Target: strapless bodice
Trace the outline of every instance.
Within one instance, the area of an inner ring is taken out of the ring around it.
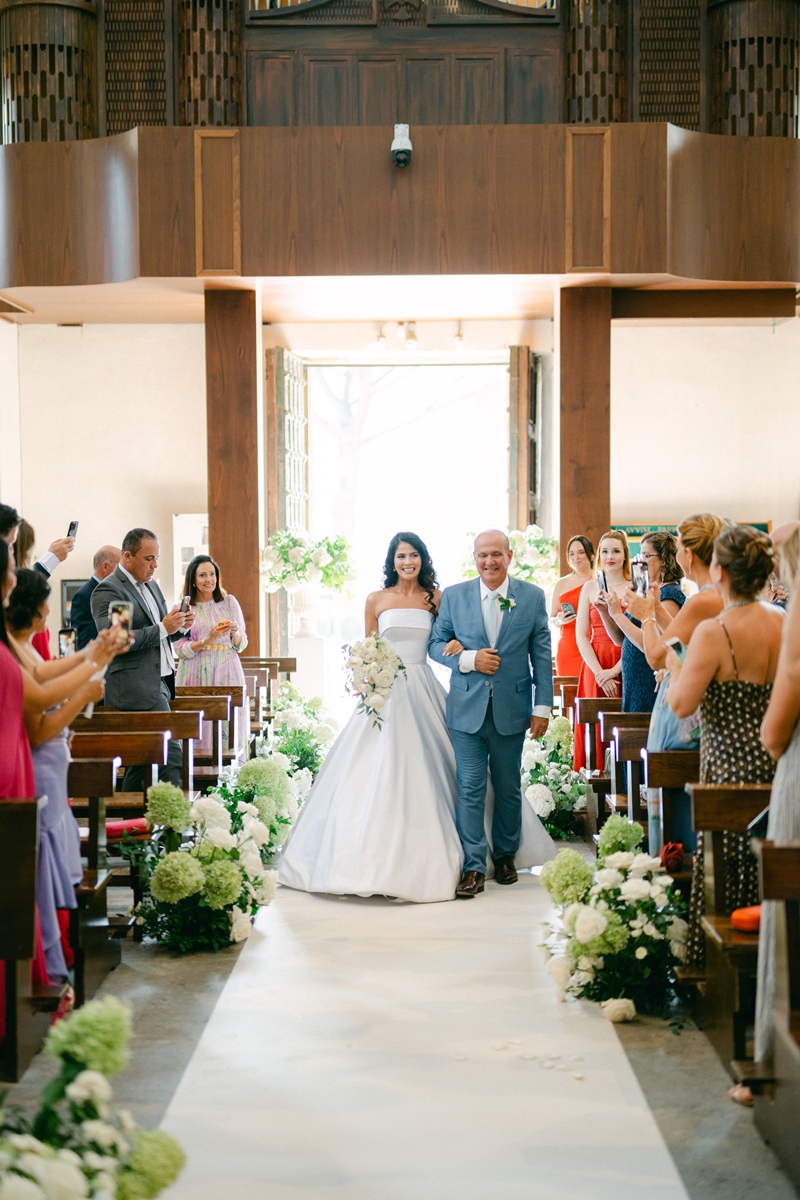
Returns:
[[[389,641],[405,666],[425,665],[427,657],[427,648],[433,620],[432,614],[421,609],[407,608],[387,609],[379,615],[378,632]]]

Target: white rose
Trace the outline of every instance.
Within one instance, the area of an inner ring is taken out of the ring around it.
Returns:
[[[616,998],[607,1000],[601,1003],[601,1008],[605,1017],[609,1020],[615,1023],[627,1022],[633,1020],[636,1015],[636,1011],[635,1006],[631,1000],[624,998]]]
[[[307,581],[311,584],[315,584],[321,581],[322,577],[322,571],[312,563],[307,566],[306,573]]]
[[[240,849],[240,853],[239,864],[248,876],[253,879],[261,877],[263,866],[261,856],[256,845],[253,841],[247,841]]]
[[[577,965],[580,971],[593,971],[597,961],[596,959],[587,956],[583,956],[579,958]]]
[[[307,796],[310,791],[313,781],[313,776],[309,768],[303,768],[295,773],[291,778],[291,782],[295,792],[295,796],[298,802],[302,802]]]
[[[320,743],[324,746],[330,745],[335,739],[337,735],[336,727],[328,722],[321,722],[315,727],[314,732],[315,736]]]
[[[652,922],[647,922],[644,926],[644,933],[654,940],[661,940],[663,936]]]
[[[268,906],[274,898],[276,890],[276,886],[277,876],[275,871],[269,870],[264,873],[262,880],[255,894],[256,903],[262,906]]]
[[[282,585],[285,591],[289,594],[291,594],[299,590],[303,585],[303,581],[299,579],[296,575],[290,574],[283,580]]]
[[[193,822],[197,824],[204,824],[208,827],[216,827],[229,830],[231,822],[231,815],[220,802],[211,796],[205,796],[197,799],[192,805],[191,814]]]
[[[289,561],[296,564],[302,562],[305,556],[305,552],[303,548],[299,546],[294,546],[288,552],[287,557]]]
[[[648,952],[647,948],[643,946],[639,946],[635,952],[635,956],[637,960],[642,960],[647,957]]]
[[[37,1184],[18,1175],[4,1175],[0,1180],[0,1200],[46,1200],[45,1194]]]
[[[578,914],[575,921],[574,934],[577,940],[582,944],[586,944],[602,934],[608,923],[607,918],[593,907],[585,906]]]
[[[201,841],[214,847],[227,850],[236,848],[237,843],[237,839],[230,831],[219,826],[213,826],[206,829]],[[252,818],[244,818],[247,820],[252,820]]]
[[[634,857],[630,870],[632,875],[641,876],[653,872],[660,872],[662,868],[660,859],[649,855],[645,853],[638,853]]]
[[[547,968],[551,977],[561,993],[562,997],[569,983],[571,976],[571,970],[569,962],[565,957],[560,955],[550,958]]]
[[[604,889],[613,889],[621,886],[624,881],[624,876],[617,870],[604,868],[597,871],[595,875],[596,882]]]
[[[259,847],[268,844],[270,839],[270,831],[266,825],[258,818],[249,816],[245,816],[243,820],[243,830]]]
[[[392,686],[395,677],[394,672],[388,669],[383,669],[377,673],[376,684],[382,688],[389,688]]]
[[[666,893],[657,891],[654,888],[651,892],[652,899],[658,908],[663,908],[669,903],[669,899]]]
[[[688,931],[688,926],[685,920],[679,917],[673,917],[669,925],[667,931],[667,935],[670,940],[677,943],[685,943]]]
[[[623,900],[634,902],[650,898],[651,892],[650,884],[646,880],[639,878],[629,878],[623,882],[620,888],[620,895]]]
[[[670,948],[675,958],[682,961],[686,958],[686,954],[687,952],[685,944],[677,942],[670,942]]]
[[[370,706],[374,709],[380,709],[384,707],[386,703],[386,699],[382,694],[375,692],[369,699]]]
[[[606,857],[602,863],[605,868],[620,870],[630,868],[634,860],[634,853],[619,851]]]
[[[311,561],[317,566],[321,568],[326,566],[332,561],[332,557],[324,546],[319,546],[311,555]]]
[[[231,926],[231,940],[235,943],[245,940],[249,936],[252,929],[252,923],[249,915],[238,907],[234,907],[231,912],[230,916]]]
[[[573,932],[575,920],[577,916],[584,906],[577,901],[566,908],[562,916],[562,924],[569,932]]]
[[[79,1073],[66,1089],[66,1097],[75,1104],[84,1104],[89,1101],[99,1104],[108,1104],[111,1100],[113,1095],[111,1086],[107,1078],[99,1072],[86,1070]]]
[[[252,816],[258,816],[259,811],[256,806],[248,802],[241,801],[237,803],[237,811],[243,814],[248,814]]]
[[[594,971],[587,971],[577,970],[571,977],[570,982],[572,986],[582,987],[594,981]]]

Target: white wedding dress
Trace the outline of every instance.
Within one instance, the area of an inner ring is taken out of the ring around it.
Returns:
[[[446,693],[427,663],[427,648],[433,617],[421,609],[389,609],[380,614],[379,631],[393,645],[406,670],[394,683],[380,730],[364,712],[354,712],[327,757],[287,841],[278,872],[279,883],[304,891],[365,896],[380,895],[418,903],[452,900],[462,869],[463,855],[455,823],[455,759],[445,720]],[[557,849],[529,804],[523,799],[522,839],[515,860],[518,867],[536,866],[555,856]],[[491,828],[491,787],[487,802],[487,830]]]

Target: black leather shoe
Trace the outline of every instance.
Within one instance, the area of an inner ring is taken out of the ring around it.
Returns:
[[[515,884],[518,880],[518,875],[515,867],[513,855],[504,855],[494,861],[495,873],[495,880],[498,884],[505,885]]]
[[[474,871],[465,871],[456,889],[455,898],[471,898],[484,891],[485,874]]]

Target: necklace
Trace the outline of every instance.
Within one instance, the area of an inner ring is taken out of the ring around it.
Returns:
[[[757,602],[755,599],[750,599],[732,602],[723,607],[720,615],[732,609],[747,606]]]

